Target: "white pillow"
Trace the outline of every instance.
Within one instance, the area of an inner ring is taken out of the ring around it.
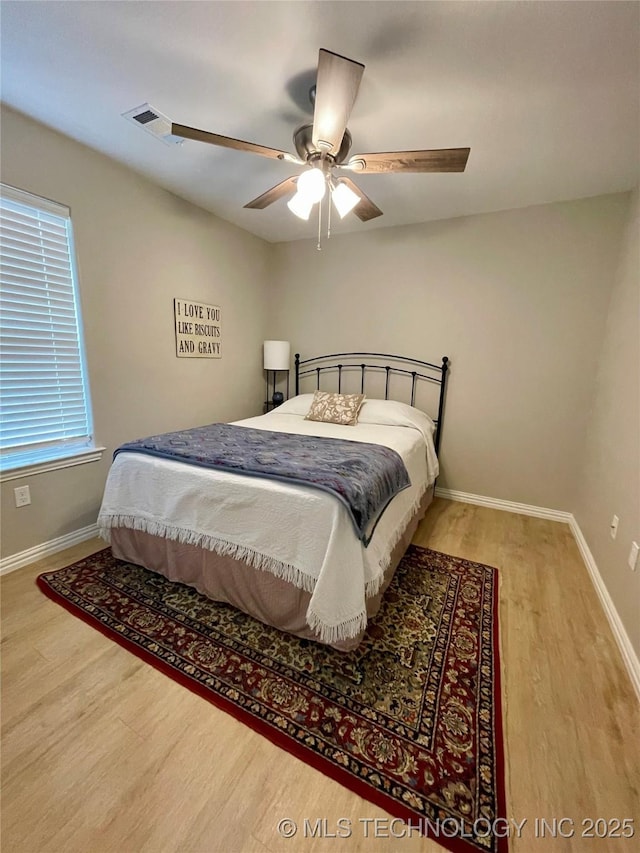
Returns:
[[[427,437],[433,436],[435,429],[435,425],[431,418],[423,412],[407,404],[396,401],[367,398],[361,407],[358,417],[358,422],[362,423],[403,426],[417,429]]]
[[[280,414],[292,414],[305,416],[308,412],[314,397],[312,393],[298,395],[285,401],[280,405],[274,408],[272,412]]]
[[[415,407],[397,401],[366,398],[359,411],[358,418],[358,423],[402,426],[417,429],[426,437],[432,437],[435,431],[435,425],[429,416]],[[272,410],[274,413],[306,416],[309,410],[314,397],[314,393],[307,393],[293,397]]]

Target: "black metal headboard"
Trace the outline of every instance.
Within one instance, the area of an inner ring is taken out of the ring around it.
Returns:
[[[295,392],[297,396],[300,392],[300,382],[303,377],[316,375],[316,389],[320,389],[321,374],[337,374],[337,391],[341,394],[344,374],[360,371],[360,393],[365,393],[366,384],[365,376],[368,371],[382,375],[384,382],[384,399],[389,399],[390,379],[396,375],[410,378],[410,393],[404,401],[414,405],[416,397],[417,383],[422,380],[439,386],[438,407],[434,440],[436,452],[439,451],[442,432],[446,384],[448,368],[448,357],[443,356],[441,366],[424,361],[396,355],[365,352],[352,352],[323,355],[302,360],[299,353],[295,353]]]

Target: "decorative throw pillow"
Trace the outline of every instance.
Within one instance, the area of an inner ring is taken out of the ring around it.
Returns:
[[[319,391],[315,391],[311,405],[305,419],[313,421],[318,421],[343,425],[356,425],[359,411],[365,399],[365,394],[342,394]]]

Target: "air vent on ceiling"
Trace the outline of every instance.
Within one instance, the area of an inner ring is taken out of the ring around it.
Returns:
[[[122,114],[122,116],[147,132],[169,145],[174,144],[181,144],[184,140],[180,137],[176,136],[171,133],[171,121],[165,116],[149,104],[145,103],[129,111]]]

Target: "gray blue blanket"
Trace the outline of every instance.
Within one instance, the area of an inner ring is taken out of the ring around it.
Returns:
[[[360,541],[368,545],[378,520],[393,497],[411,484],[405,465],[397,452],[384,446],[348,440],[283,433],[219,423],[192,429],[153,436],[124,444],[115,451],[114,456],[122,452],[136,452],[184,462],[190,464],[245,475],[311,486],[331,493],[346,506]]]

